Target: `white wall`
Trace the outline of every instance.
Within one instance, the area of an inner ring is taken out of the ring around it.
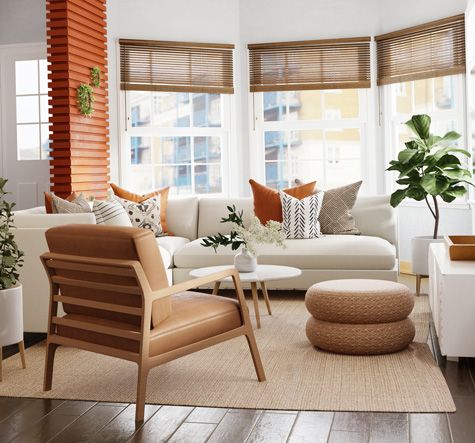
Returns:
[[[202,0],[198,1],[180,0],[119,0],[107,0],[108,14],[109,81],[111,164],[111,180],[118,180],[119,138],[119,117],[119,102],[117,58],[117,42],[119,38],[167,40],[172,40],[196,42],[213,42],[239,44],[239,2],[235,0]],[[236,72],[235,79],[236,90],[234,101],[238,101],[241,94],[240,68],[238,63],[235,68]],[[243,158],[233,161],[234,181],[238,182],[242,172]],[[236,128],[236,146],[235,151],[242,152],[242,130]],[[237,126],[241,123],[238,119]]]
[[[375,35],[461,13],[465,10],[468,0],[235,0],[108,0],[109,80],[110,104],[111,177],[117,181],[119,168],[119,99],[117,79],[117,38],[132,38],[231,43],[236,44],[235,59],[235,93],[234,97],[235,125],[235,138],[232,181],[237,183],[232,192],[244,195],[249,192],[247,182],[250,175],[250,103],[248,89],[247,43]],[[45,2],[41,0],[0,0],[0,44],[45,41]],[[432,220],[424,207],[407,206],[400,209],[400,251],[402,260],[410,260],[410,238],[415,235],[431,234]],[[465,207],[442,210],[441,234],[470,232],[470,211]],[[382,174],[377,181],[376,192],[384,192]],[[373,103],[377,104],[376,88],[372,87],[371,95]],[[378,170],[383,171],[382,157],[377,157]],[[371,143],[376,143],[376,131],[373,131]]]
[[[0,0],[0,45],[39,42],[46,42],[46,2],[41,0]]]

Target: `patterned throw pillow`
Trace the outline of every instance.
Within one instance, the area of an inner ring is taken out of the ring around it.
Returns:
[[[356,201],[359,190],[362,184],[362,180],[354,183],[325,191],[322,207],[319,218],[322,234],[358,235],[361,233],[356,226],[354,218],[351,211]],[[301,182],[297,179],[295,182],[297,184]]]
[[[284,192],[280,191],[280,195],[283,211],[283,217],[282,228],[287,238],[300,239],[316,238],[321,236],[320,224],[318,219],[324,197],[324,192],[318,192],[308,197],[301,199],[294,198]]]
[[[96,220],[96,224],[102,224],[118,226],[132,226],[131,220],[129,218],[124,208],[121,203],[115,200],[101,201],[95,200],[93,204],[93,210]]]
[[[160,196],[153,197],[140,203],[137,203],[114,196],[114,198],[123,206],[133,226],[151,230],[156,237],[163,235],[163,228],[161,224],[160,211]]]
[[[52,198],[53,212],[58,213],[85,213],[92,212],[90,206],[88,202],[82,192],[77,198],[70,202],[70,201],[61,198],[53,194],[52,193]]]
[[[167,216],[167,207],[168,201],[169,187],[167,187],[142,195],[131,192],[114,184],[115,183],[109,183],[113,193],[118,197],[129,201],[137,203],[141,203],[147,200],[152,197],[160,196],[160,210],[161,218],[160,220],[162,227],[164,233],[168,232],[167,225],[166,214]]]

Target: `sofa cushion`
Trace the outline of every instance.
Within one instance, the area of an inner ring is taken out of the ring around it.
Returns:
[[[167,225],[171,233],[175,236],[190,239],[197,239],[198,221],[198,213],[199,199],[195,196],[190,197],[184,197],[169,199],[167,210]]]
[[[363,236],[329,235],[324,237],[312,239],[286,239],[285,244],[285,249],[272,245],[260,245],[258,249],[259,253],[258,262],[262,264],[287,265],[303,269],[383,270],[393,269],[396,261],[395,247],[385,240],[377,237]],[[173,255],[175,267],[182,268],[194,268],[219,265],[232,264],[235,253],[230,247],[220,247],[216,254],[213,249],[200,246],[201,238],[187,244]]]
[[[159,244],[160,250],[165,249],[171,257],[171,266],[173,266],[173,257],[177,251],[191,241],[187,238],[174,236],[165,236],[157,238],[157,243]]]

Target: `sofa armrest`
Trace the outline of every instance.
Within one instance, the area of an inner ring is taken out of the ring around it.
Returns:
[[[37,228],[46,229],[56,226],[70,224],[96,224],[94,213],[60,214],[51,214],[29,213],[22,212],[14,214],[14,224],[17,229],[39,229]]]
[[[385,239],[395,246],[397,245],[397,223],[396,210],[390,206],[390,196],[363,196],[358,198],[354,207],[351,211],[355,219],[356,226],[361,232],[364,235],[379,237]]]

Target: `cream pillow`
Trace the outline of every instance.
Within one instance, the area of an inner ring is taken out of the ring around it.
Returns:
[[[131,221],[124,208],[121,203],[115,200],[101,201],[95,200],[93,204],[93,208],[92,210],[95,216],[97,224],[102,224],[120,226],[127,226],[131,227],[132,225]]]
[[[60,213],[87,213],[91,212],[91,208],[87,200],[81,192],[73,201],[69,201],[52,194],[52,198],[53,212]]]

